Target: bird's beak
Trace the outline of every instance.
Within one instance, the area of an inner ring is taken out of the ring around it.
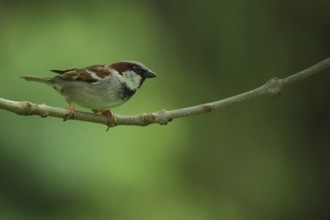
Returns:
[[[156,74],[149,70],[145,72],[144,71],[143,76],[145,78],[153,78],[157,76]]]

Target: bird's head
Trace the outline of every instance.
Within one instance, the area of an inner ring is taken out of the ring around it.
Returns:
[[[123,83],[124,81],[130,89],[135,90],[139,88],[143,83],[146,78],[152,78],[156,77],[156,74],[154,73],[144,65],[143,64],[136,61],[122,61],[120,62],[112,63],[110,67],[118,72],[118,74],[122,76]]]

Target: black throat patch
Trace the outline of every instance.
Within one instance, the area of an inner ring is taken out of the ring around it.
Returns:
[[[136,90],[132,90],[129,88],[124,84],[123,84],[120,89],[118,95],[118,97],[124,100],[126,100],[130,98],[135,94]]]

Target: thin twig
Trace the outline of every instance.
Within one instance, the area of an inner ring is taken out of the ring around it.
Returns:
[[[262,96],[276,96],[280,94],[284,86],[290,85],[306,78],[320,72],[325,69],[330,67],[330,57],[308,68],[297,73],[282,79],[274,78],[270,80],[263,85],[257,88],[241,94],[217,101],[194,106],[178,109],[168,111],[164,109],[153,113],[148,113],[129,116],[123,116],[116,114],[114,114],[117,124],[115,125],[131,125],[144,126],[155,123],[164,125],[176,118],[184,117],[207,113],[228,106],[250,100],[250,99]],[[0,108],[21,115],[39,115],[43,117],[52,116],[52,117],[65,118],[68,114],[68,109],[53,107],[42,104],[35,104],[28,101],[22,101],[20,102],[8,100],[0,98]],[[103,115],[91,113],[76,111],[73,118],[69,120],[78,120],[103,124],[107,125],[109,119]]]

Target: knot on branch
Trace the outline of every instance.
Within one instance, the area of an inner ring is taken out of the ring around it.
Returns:
[[[282,80],[276,77],[275,77],[271,79],[268,82],[262,86],[263,92],[264,95],[277,96],[281,94],[282,88]]]
[[[143,125],[146,126],[155,122],[155,116],[152,114],[144,114],[142,115],[143,117]]]
[[[20,112],[18,112],[18,114],[25,115],[36,115],[36,114],[41,116],[42,117],[47,117],[48,115],[48,113],[47,112],[42,110],[44,105],[45,104],[39,105],[35,104],[28,101],[24,102],[22,102],[21,105]]]
[[[203,112],[208,113],[210,113],[212,110],[213,112],[213,110],[212,106],[208,104],[204,104],[203,106],[202,104],[202,108]]]
[[[28,101],[24,101],[26,102],[22,102],[19,109],[21,110],[17,113],[19,114],[24,115],[31,115],[35,114],[36,110],[37,109],[36,104],[32,103]]]
[[[165,125],[173,119],[169,117],[166,110],[164,108],[159,111],[152,114],[153,116],[154,114],[155,119],[159,124],[164,125]]]
[[[24,108],[26,116],[27,115],[32,115],[34,111],[33,104],[32,103],[27,101],[28,102],[23,103],[25,104],[25,108]]]

